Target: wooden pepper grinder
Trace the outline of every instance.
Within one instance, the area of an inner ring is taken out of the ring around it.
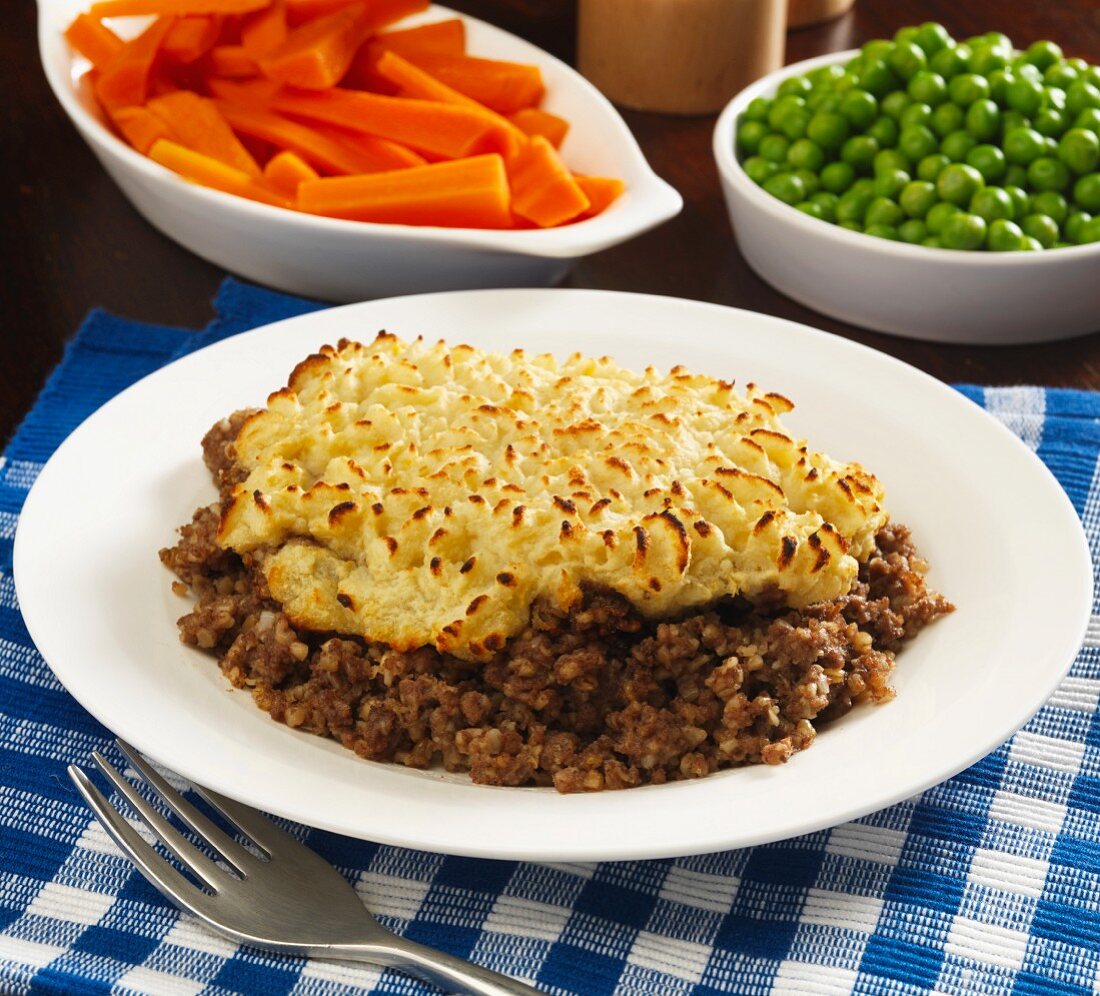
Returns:
[[[782,66],[788,0],[578,0],[578,66],[581,72],[612,101],[630,108],[678,114],[707,114],[718,110],[745,85]]]

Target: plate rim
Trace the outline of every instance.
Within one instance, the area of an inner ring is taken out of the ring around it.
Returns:
[[[287,318],[210,343],[175,360],[128,386],[83,420],[57,448],[42,469],[26,497],[18,520],[13,553],[13,573],[24,622],[36,648],[46,641],[37,608],[28,613],[24,607],[26,582],[20,583],[21,566],[30,558],[27,521],[34,522],[32,501],[44,480],[48,488],[50,464],[62,465],[70,448],[80,444],[106,410],[121,406],[146,383],[232,341],[267,335],[288,325],[306,326],[319,315],[345,315],[399,301],[426,301],[459,297],[530,298],[596,297],[671,302],[675,307],[722,313],[728,323],[749,315],[752,321],[778,325],[828,344],[828,348],[888,362],[893,368],[935,390],[950,405],[957,405],[1001,435],[1042,479],[1060,505],[1065,522],[1075,524],[1078,575],[1079,627],[1062,641],[1066,649],[1050,656],[1066,657],[1060,669],[1052,667],[1043,696],[1012,720],[1011,729],[984,737],[980,749],[972,747],[958,763],[904,783],[903,787],[878,796],[870,807],[865,802],[794,824],[783,832],[739,833],[734,839],[720,833],[696,834],[690,843],[633,846],[629,840],[619,841],[613,846],[564,842],[556,847],[524,846],[524,842],[445,844],[379,832],[377,827],[357,830],[339,822],[317,818],[247,796],[232,786],[228,794],[265,810],[314,827],[385,844],[465,856],[544,861],[632,860],[700,854],[782,840],[834,826],[888,807],[953,777],[1010,738],[1044,703],[1064,677],[1079,650],[1092,611],[1093,573],[1087,538],[1079,516],[1060,483],[1041,459],[998,419],[947,384],[905,362],[873,348],[800,323],[754,311],[672,296],[592,289],[509,288],[505,289],[450,291],[377,299]],[[138,737],[130,741],[144,753],[187,776],[176,757],[165,763],[159,747]],[[78,702],[109,730],[119,721],[74,695]],[[59,681],[66,683],[45,652],[39,651]],[[202,783],[226,792],[225,783],[203,778]],[[629,793],[650,794],[661,786],[642,786]],[[574,800],[593,796],[558,797],[564,809]]]

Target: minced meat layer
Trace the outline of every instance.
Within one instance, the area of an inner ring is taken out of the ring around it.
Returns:
[[[366,759],[469,772],[474,782],[497,785],[552,785],[561,793],[621,788],[703,776],[721,768],[754,763],[780,764],[813,742],[818,727],[863,702],[884,702],[893,696],[889,680],[898,647],[953,607],[924,583],[926,564],[915,551],[907,527],[891,524],[876,536],[876,548],[846,596],[801,610],[767,609],[736,599],[674,620],[652,622],[612,591],[592,589],[567,613],[536,602],[528,627],[489,663],[467,662],[426,647],[406,653],[346,636],[296,631],[266,588],[262,553],[241,557],[216,545],[219,507],[199,508],[174,547],[160,551],[162,561],[178,575],[177,592],[193,591],[198,604],[178,621],[182,641],[213,653],[233,686],[250,689],[257,704],[279,722],[336,740]],[[232,444],[244,413],[219,423],[204,440],[204,455],[224,498],[240,476],[232,462]]]

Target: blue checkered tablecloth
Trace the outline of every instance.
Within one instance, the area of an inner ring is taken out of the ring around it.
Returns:
[[[581,996],[740,993],[1100,993],[1100,622],[1054,696],[1013,740],[949,782],[872,816],[806,837],[744,850],[674,860],[594,864],[541,864],[465,859],[380,846],[300,828],[295,831],[344,872],[387,926],[404,935],[530,981],[546,992]],[[0,462],[0,993],[325,994],[352,992],[420,994],[429,990],[391,971],[262,955],[213,935],[165,903],[117,852],[70,785],[64,767],[111,737],[67,695],[37,654],[21,621],[11,574],[12,542],[21,505],[43,461],[83,418],[129,383],[200,345],[317,306],[228,280],[216,300],[218,319],[202,333],[136,324],[98,312],[91,314]],[[1043,458],[1068,491],[1095,548],[1100,541],[1100,396],[1064,390],[960,388],[998,416]]]

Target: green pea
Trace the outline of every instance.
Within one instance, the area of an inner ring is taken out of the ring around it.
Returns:
[[[1048,216],[1039,214],[1029,214],[1022,219],[1020,223],[1021,228],[1025,234],[1034,238],[1045,248],[1050,248],[1059,237],[1059,228],[1056,222]]]
[[[791,144],[787,153],[787,161],[794,169],[804,169],[814,171],[819,171],[824,167],[826,160],[825,154],[821,147],[808,138],[801,138]]]
[[[995,102],[987,98],[977,100],[970,105],[966,114],[966,130],[976,139],[980,141],[988,141],[998,136],[1001,127],[1000,110]]]
[[[775,131],[779,131],[788,115],[805,111],[805,101],[801,96],[787,95],[774,100],[768,112],[767,124]]]
[[[880,109],[881,113],[895,120],[899,119],[901,114],[904,110],[912,102],[906,91],[900,90],[896,90],[883,97],[880,102]]]
[[[847,230],[862,233],[863,229],[861,224],[859,222],[850,220],[836,222],[838,226]]]
[[[816,88],[806,98],[806,108],[811,114],[820,111],[834,111],[838,110],[843,97],[830,88]]]
[[[933,205],[929,210],[924,220],[929,232],[935,235],[940,235],[949,218],[961,212],[959,207],[952,203],[941,201]]]
[[[1015,78],[1015,73],[1007,68],[993,71],[987,79],[989,89],[988,96],[1002,107],[1006,106],[1006,92],[1008,82]]]
[[[1063,58],[1062,49],[1056,43],[1046,40],[1038,40],[1030,44],[1024,53],[1027,61],[1041,70],[1046,69]]]
[[[820,180],[816,172],[807,169],[797,168],[792,171],[795,176],[802,180],[805,190],[805,199],[809,199],[814,194],[818,192],[821,188]]]
[[[1100,216],[1091,219],[1083,224],[1079,230],[1077,240],[1078,244],[1087,244],[1100,242]]]
[[[947,80],[967,71],[967,63],[970,53],[970,48],[964,44],[942,49],[929,58],[929,69],[939,74]]]
[[[954,103],[946,102],[937,106],[933,112],[930,126],[934,133],[942,139],[952,132],[963,128],[965,121],[965,112]]]
[[[894,46],[891,41],[883,39],[875,39],[864,43],[861,49],[861,53],[866,59],[875,60],[884,60]]]
[[[1055,110],[1065,114],[1066,104],[1066,96],[1065,91],[1059,88],[1048,87],[1044,89],[1044,100],[1043,107]]]
[[[881,98],[895,89],[899,79],[885,62],[875,59],[866,62],[860,73],[860,86],[877,97]]]
[[[921,245],[925,247],[938,249],[943,248],[942,241],[938,236],[931,235],[925,238],[921,241]]]
[[[923,219],[937,202],[936,186],[930,181],[915,180],[910,182],[899,192],[898,201],[902,209],[910,218]]]
[[[1024,234],[1022,242],[1021,249],[1025,251],[1041,251],[1043,248],[1042,244],[1035,238]]]
[[[973,49],[967,63],[968,69],[972,72],[982,76],[987,76],[996,69],[1004,68],[1008,63],[1008,56],[1003,48],[987,47]]]
[[[812,91],[813,87],[809,79],[803,76],[788,77],[777,87],[777,96],[797,95],[804,98]]]
[[[1082,111],[1088,108],[1100,108],[1100,88],[1086,81],[1078,80],[1066,88],[1066,110],[1069,115],[1074,117]]]
[[[1075,244],[1079,244],[1079,237],[1083,226],[1091,220],[1093,216],[1090,212],[1079,209],[1073,209],[1069,213],[1063,227],[1063,232],[1067,240]]]
[[[831,150],[840,148],[850,135],[850,126],[847,118],[837,112],[827,112],[823,111],[815,114],[809,121],[806,132],[809,137],[824,149]]]
[[[1011,220],[1003,219],[996,219],[988,225],[986,240],[986,246],[989,250],[997,252],[1016,251],[1020,249],[1023,242],[1024,234],[1020,227]]]
[[[923,221],[915,218],[911,218],[898,226],[898,234],[901,241],[912,244],[919,244],[928,234],[927,228]]]
[[[987,183],[996,182],[1005,176],[1007,166],[1004,154],[997,146],[990,144],[982,144],[973,147],[966,155],[965,163],[977,169]]]
[[[1082,73],[1081,78],[1100,89],[1100,65],[1091,65]]]
[[[785,135],[793,141],[806,135],[811,115],[808,110],[796,110],[785,115],[780,130]]]
[[[763,97],[755,97],[747,106],[742,116],[744,120],[759,122],[766,122],[773,103],[769,98]]]
[[[1010,131],[1022,128],[1027,129],[1031,129],[1031,122],[1029,118],[1015,111],[1008,110],[1003,112],[1001,118],[1001,125],[1002,141],[1004,136]]]
[[[904,170],[895,169],[881,172],[876,174],[873,181],[876,196],[896,199],[905,186],[910,182],[910,174]]]
[[[982,40],[988,46],[1011,54],[1013,50],[1013,46],[1011,40],[1006,34],[996,31],[990,31],[982,36]]]
[[[1020,217],[1030,212],[1030,197],[1022,187],[1014,185],[1005,185],[1002,187],[1009,195],[1013,201],[1015,212],[1015,216]]]
[[[766,179],[779,171],[779,165],[758,155],[747,158],[741,165],[749,179],[761,186]]]
[[[900,206],[892,199],[885,197],[875,197],[868,206],[864,220],[866,226],[878,224],[896,227],[905,220],[905,215]]]
[[[1011,163],[1027,166],[1041,156],[1045,148],[1043,136],[1033,129],[1029,128],[1014,128],[1005,132],[1003,143],[1003,149],[1007,160]]]
[[[848,139],[841,148],[840,153],[841,160],[852,167],[858,172],[870,172],[874,158],[878,152],[880,147],[878,142],[869,135],[857,135]]]
[[[866,130],[866,134],[877,141],[880,146],[884,148],[892,147],[897,141],[900,129],[895,121],[886,115],[882,115],[873,122]]]
[[[959,130],[948,135],[940,142],[940,152],[953,162],[962,162],[973,147],[978,144],[975,138],[967,131]]]
[[[861,177],[853,182],[850,191],[861,197],[869,199],[873,198],[874,194],[874,187],[873,180],[868,177]]]
[[[1062,161],[1049,156],[1043,156],[1031,162],[1028,168],[1028,179],[1032,188],[1036,190],[1065,190],[1070,184],[1070,174],[1068,169]]]
[[[947,98],[947,81],[939,74],[930,70],[919,70],[908,82],[907,91],[910,97],[915,101],[933,106],[943,103]]]
[[[805,199],[806,193],[805,185],[800,177],[790,172],[780,172],[766,179],[763,185],[763,189],[773,196],[787,204],[793,205]]]
[[[809,198],[809,202],[814,204],[821,210],[821,219],[831,223],[836,221],[836,207],[839,200],[837,195],[826,190],[821,190]]]
[[[1033,116],[1042,106],[1044,98],[1044,88],[1040,83],[1021,77],[1014,79],[1006,85],[1005,97],[1008,107],[1028,116]]]
[[[1086,174],[1094,170],[1100,162],[1100,137],[1088,130],[1081,128],[1072,128],[1061,137],[1058,149],[1058,157],[1072,172],[1079,175]]]
[[[917,165],[915,174],[918,180],[929,182],[934,182],[944,167],[950,164],[951,160],[939,152],[922,159]]]
[[[749,120],[742,122],[737,132],[737,142],[739,150],[744,154],[751,155],[758,151],[762,139],[770,133],[767,125],[762,122]]]
[[[899,170],[907,171],[909,164],[908,158],[897,150],[891,149],[883,149],[876,154],[873,161],[873,171],[875,175],[884,172]]]
[[[1043,83],[1043,72],[1034,66],[1018,58],[1013,60],[1011,67],[1013,76],[1038,83]]]
[[[948,85],[948,93],[952,102],[962,107],[966,107],[978,100],[989,97],[990,85],[984,77],[971,73],[963,73],[952,78]]]
[[[875,224],[868,224],[864,230],[865,234],[870,236],[895,241],[899,239],[898,230],[893,226],[877,223]]]
[[[912,41],[895,41],[894,47],[888,58],[888,63],[893,72],[903,80],[909,80],[918,72],[927,68],[927,57],[922,49]]]
[[[937,52],[953,44],[950,34],[941,24],[934,22],[925,22],[918,27],[914,40],[929,57]]]
[[[825,166],[820,173],[821,184],[825,191],[838,195],[844,193],[852,184],[855,178],[855,169],[847,162],[834,162]]]
[[[917,37],[920,29],[916,26],[903,26],[895,32],[893,39],[895,45],[901,42],[910,43],[916,43]]]
[[[1065,113],[1051,107],[1047,107],[1039,111],[1033,119],[1032,127],[1045,137],[1058,137],[1062,135],[1068,123]]]
[[[972,167],[964,164],[954,163],[942,171],[936,182],[936,190],[940,199],[956,205],[965,205],[969,203],[974,194],[984,186],[984,181],[980,173]]]
[[[846,93],[842,99],[839,109],[840,113],[856,128],[865,128],[873,122],[878,113],[878,101],[870,92],[860,89],[852,89]]]
[[[819,220],[825,220],[824,213],[819,205],[809,201],[803,201],[794,205],[795,209]]]
[[[864,216],[870,203],[873,199],[873,195],[866,195],[850,190],[840,197],[836,209],[836,215],[838,222],[855,222],[862,225]]]
[[[806,78],[810,82],[813,87],[828,87],[834,84],[844,73],[843,68],[835,64],[828,64],[830,65],[821,66],[807,73]]]
[[[930,129],[922,125],[913,125],[902,128],[898,141],[898,149],[905,158],[911,163],[915,163],[925,156],[930,155],[937,151],[939,144],[935,135]]]
[[[769,134],[758,143],[758,154],[765,159],[777,163],[786,163],[791,142],[783,135],[779,134]]]
[[[913,102],[903,110],[898,120],[899,126],[903,131],[906,127],[917,126],[929,127],[933,115],[932,108],[926,103]]]
[[[999,219],[1014,220],[1016,213],[1015,205],[1011,196],[1001,188],[993,186],[988,186],[976,191],[969,202],[969,212],[983,218],[987,223]]]
[[[858,77],[851,70],[847,70],[838,77],[833,85],[833,89],[842,96],[854,89],[858,89],[859,83]]]
[[[1074,127],[1088,130],[1100,137],[1100,109],[1094,108],[1088,108],[1081,111],[1074,122]]]
[[[1080,177],[1075,181],[1073,189],[1073,200],[1075,205],[1084,210],[1093,213],[1100,212],[1100,174],[1095,172]]]
[[[1027,183],[1027,174],[1026,167],[1016,164],[1009,164],[1005,174],[1002,178],[1002,185],[1006,187],[1014,186],[1020,188],[1026,187]]]
[[[1078,71],[1064,62],[1059,62],[1048,67],[1044,72],[1044,83],[1048,86],[1061,88],[1065,90],[1078,80]]]
[[[1065,222],[1069,212],[1068,202],[1063,195],[1055,191],[1041,191],[1031,196],[1028,200],[1028,209],[1027,213],[1043,215],[1050,217],[1060,226]]]
[[[987,228],[985,220],[974,214],[960,212],[949,217],[943,227],[940,237],[944,248],[959,250],[973,250],[981,248],[985,241]]]

